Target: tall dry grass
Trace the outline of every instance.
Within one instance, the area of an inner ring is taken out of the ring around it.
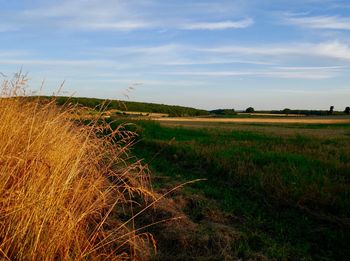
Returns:
[[[134,134],[120,129],[111,132],[106,125],[93,123],[88,126],[68,120],[75,111],[71,108],[57,108],[54,101],[43,103],[39,100],[30,100],[21,97],[27,81],[25,75],[17,74],[13,80],[3,82],[1,88],[0,109],[0,253],[1,259],[20,260],[80,260],[147,259],[153,250],[154,243],[151,235],[139,233],[133,225],[133,216],[138,216],[138,213],[133,213],[132,204],[141,204],[153,196],[148,183],[147,173],[139,162],[130,164],[128,158],[128,149]],[[109,135],[99,135],[108,131]],[[129,217],[126,213],[132,213]]]

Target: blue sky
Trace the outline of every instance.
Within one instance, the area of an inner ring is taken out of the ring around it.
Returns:
[[[350,1],[344,0],[210,0],[109,0],[17,1],[0,0],[0,71],[9,77],[22,68],[31,77],[31,89],[36,90],[45,79],[44,92],[50,94],[56,91],[61,83],[65,80],[63,95],[69,95],[132,100],[183,105],[206,109],[223,108],[244,109],[249,106],[259,109],[281,109],[285,108],[326,109],[333,104],[339,111],[350,105]]]

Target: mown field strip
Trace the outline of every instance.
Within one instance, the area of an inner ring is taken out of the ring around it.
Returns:
[[[293,123],[316,124],[339,124],[350,123],[350,118],[338,119],[313,118],[277,118],[279,119],[273,118],[201,118],[179,117],[174,117],[172,118],[152,118],[152,120],[160,121],[175,122],[207,122],[230,123]]]

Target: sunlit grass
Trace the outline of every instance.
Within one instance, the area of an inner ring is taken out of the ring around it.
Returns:
[[[111,132],[108,125],[92,123],[88,126],[69,120],[74,112],[73,108],[65,107],[58,108],[53,101],[44,103],[39,100],[28,101],[22,97],[27,78],[19,74],[11,81],[4,81],[1,87],[0,112],[0,253],[1,259],[16,260],[48,260],[145,259],[150,256],[154,245],[152,235],[145,233],[136,233],[132,216],[138,216],[129,208],[134,204],[141,204],[146,201],[151,202],[153,195],[149,185],[147,171],[139,162],[129,163],[128,149],[135,134],[119,128]],[[120,220],[120,213],[134,213],[129,217]]]

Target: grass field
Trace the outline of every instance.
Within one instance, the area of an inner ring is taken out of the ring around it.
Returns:
[[[350,242],[350,120],[346,115],[327,117],[278,117],[241,115],[227,118],[218,116],[165,118],[152,121],[150,116],[164,116],[160,114],[141,116],[137,113],[116,113],[77,106],[57,107],[54,101],[48,103],[20,98],[0,99],[1,133],[0,187],[3,193],[0,202],[0,256],[10,260],[35,259],[150,260],[347,260],[350,253],[348,246]]]
[[[166,121],[162,122],[136,121],[134,128],[141,135],[132,153],[149,164],[155,189],[163,193],[184,182],[197,179],[206,179],[184,187],[171,194],[171,203],[179,215],[186,215],[184,219],[174,222],[165,222],[150,228],[158,242],[158,260],[234,260],[238,259],[265,260],[346,260],[350,253],[349,245],[350,241],[350,124],[284,124],[280,122],[272,124],[252,123],[193,122]],[[159,218],[169,217],[165,209]]]

